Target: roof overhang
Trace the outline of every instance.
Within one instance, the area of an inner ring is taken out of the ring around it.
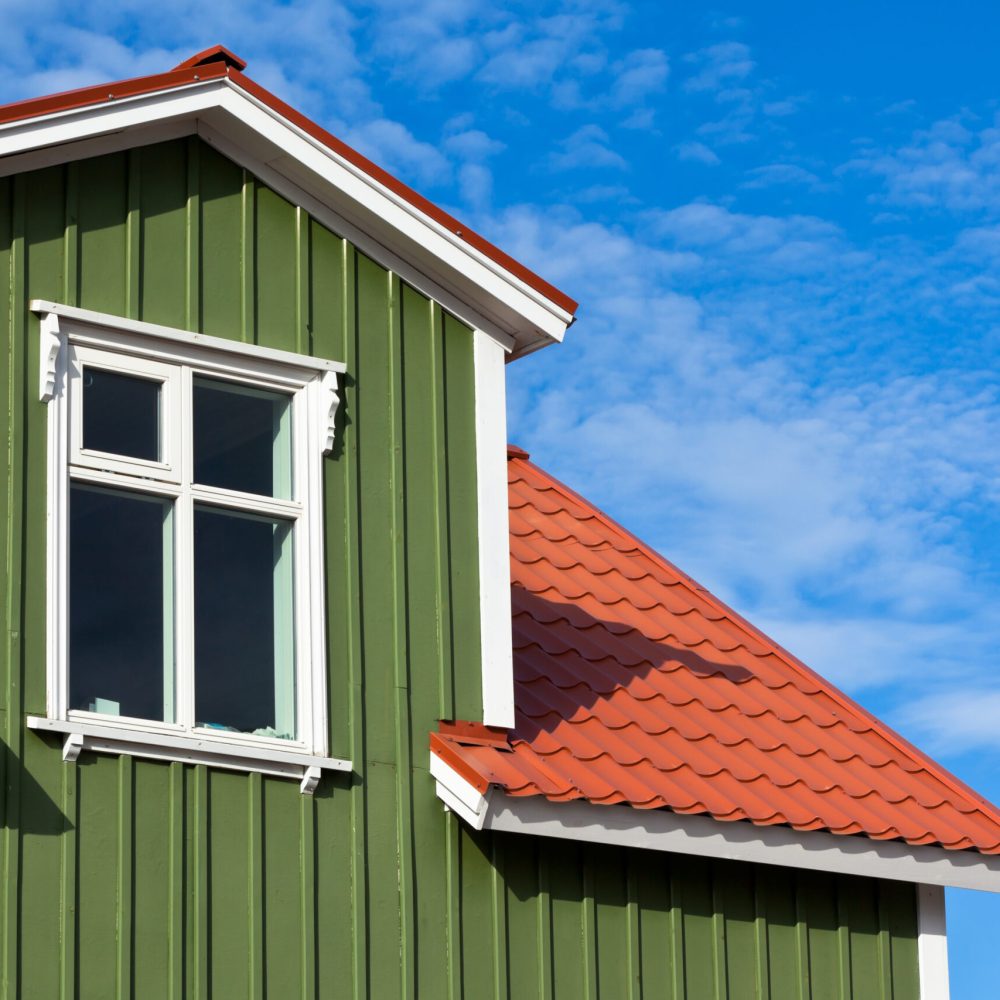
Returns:
[[[0,121],[0,176],[186,134],[197,134],[365,252],[438,301],[463,320],[495,337],[515,356],[561,340],[573,318],[574,302],[388,175],[230,67],[215,63],[177,82],[175,73],[165,74],[162,88],[139,91],[120,84],[98,99],[89,89],[87,102],[74,104],[70,94],[24,116]]]
[[[725,822],[701,815],[685,815],[661,809],[640,809],[625,805],[600,805],[581,800],[554,802],[540,796],[512,796],[470,774],[461,774],[432,751],[431,772],[437,783],[437,795],[445,805],[475,829],[484,829],[779,866],[1000,893],[1000,856],[964,850],[956,851],[934,846],[914,846],[898,840],[877,840],[857,835],[839,835],[821,831],[801,832],[782,825],[760,826],[744,820]]]

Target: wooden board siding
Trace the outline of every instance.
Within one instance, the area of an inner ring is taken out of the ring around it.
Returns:
[[[771,870],[469,832],[440,808],[427,767],[427,733],[441,717],[481,718],[472,336],[464,325],[197,139],[185,139],[0,180],[0,271],[11,294],[0,294],[0,416],[5,428],[0,477],[0,1000],[20,998],[404,998],[637,997],[916,998],[915,900],[911,889],[857,879],[817,879]],[[25,714],[44,714],[44,491],[45,407],[37,400],[37,320],[25,310],[32,296],[345,361],[348,367],[338,444],[325,466],[331,753],[355,761],[354,775],[323,779],[315,797],[303,796],[294,781],[86,753],[75,766],[62,764],[58,742],[24,729]]]

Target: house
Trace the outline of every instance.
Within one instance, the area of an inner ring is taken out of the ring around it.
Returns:
[[[5,362],[0,398],[8,435],[2,458],[0,718],[0,998],[421,997],[946,998],[945,885],[1000,891],[1000,813],[505,441],[504,364],[563,339],[576,303],[254,83],[237,55],[216,46],[164,73],[0,108],[0,348]]]

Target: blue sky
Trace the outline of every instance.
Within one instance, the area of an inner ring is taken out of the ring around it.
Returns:
[[[258,3],[251,18],[237,2],[87,3],[1,0],[0,99],[9,100],[167,68],[208,43],[222,42],[250,61],[249,73],[581,300],[580,318],[565,343],[509,368],[511,436],[538,459],[994,800],[1000,799],[1000,372],[1000,134],[996,61],[1000,8],[983,2],[838,4],[835,21],[822,5],[733,3],[706,13],[697,6],[593,1],[501,4],[476,0]],[[1000,968],[986,923],[1000,921],[1000,898],[951,893],[953,997],[991,996]]]

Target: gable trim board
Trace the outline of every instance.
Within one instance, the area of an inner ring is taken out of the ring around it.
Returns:
[[[438,796],[470,825],[483,829],[739,861],[1000,893],[1000,856],[928,846],[911,846],[902,842],[815,831],[802,832],[780,825],[760,827],[744,820],[722,821],[701,815],[685,815],[662,809],[640,809],[627,805],[601,805],[583,801],[551,802],[541,796],[512,796],[491,785],[483,791],[431,751],[431,771],[437,782]]]
[[[331,208],[349,224],[369,233],[369,240],[414,265],[462,301],[472,303],[490,324],[509,337],[516,355],[561,340],[574,315],[576,303],[506,255],[301,116],[240,73],[220,73],[213,63],[193,78],[159,85],[171,88],[113,97],[115,85],[96,89],[108,95],[89,92],[89,103],[72,105],[74,95],[61,95],[67,106],[59,107],[58,99],[48,99],[42,111],[31,112],[18,105],[7,107],[7,122],[0,124],[0,158],[12,156],[63,144],[67,158],[77,158],[76,142],[157,124],[196,120],[200,132],[202,124]]]

